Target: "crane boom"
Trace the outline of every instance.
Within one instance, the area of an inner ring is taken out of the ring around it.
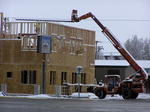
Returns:
[[[90,12],[79,17],[78,18],[77,11],[78,10],[73,10],[72,13],[72,18],[71,16],[72,22],[78,22],[80,21],[91,17],[97,24],[102,30],[102,31],[106,37],[110,40],[113,45],[121,54],[128,62],[134,70],[138,73],[143,77],[142,80],[146,80],[148,79],[148,75],[147,72],[143,69],[144,68],[140,66],[130,54],[119,41],[119,39],[118,41],[116,37],[115,39],[115,36],[104,26],[103,25],[94,15]]]

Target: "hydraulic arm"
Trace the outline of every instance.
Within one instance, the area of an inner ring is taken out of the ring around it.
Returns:
[[[90,17],[93,19],[102,30],[103,34],[110,40],[113,45],[121,54],[128,62],[136,72],[140,74],[142,77],[142,78],[138,80],[144,80],[144,81],[148,79],[148,75],[144,69],[140,66],[130,54],[124,47],[122,44],[121,46],[121,44],[109,30],[104,26],[102,24],[91,12],[88,13],[79,17],[78,18],[77,11],[78,10],[73,10],[72,13],[72,18],[71,16],[72,22],[78,22],[82,20],[86,19]],[[128,77],[131,78],[133,77]]]

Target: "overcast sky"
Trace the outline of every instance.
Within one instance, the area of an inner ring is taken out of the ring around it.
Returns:
[[[143,38],[150,37],[150,0],[0,0],[0,12],[4,12],[4,15],[8,17],[16,17],[33,18],[37,18],[62,19],[69,20],[70,18],[72,9],[77,9],[80,15],[84,14],[88,12],[92,12],[98,19],[102,20],[101,22],[108,28],[112,31],[115,36],[123,43],[129,38],[131,38],[135,33],[138,37]],[[108,42],[101,32],[101,31],[97,25],[90,19],[77,23],[60,23],[62,24],[69,25],[77,27],[84,28],[96,31],[96,39],[102,41],[104,46],[108,46]],[[124,20],[133,20],[131,21],[103,21],[108,19],[111,20],[117,20],[115,19]],[[109,45],[109,47],[106,48],[106,52],[107,50],[111,50]],[[133,21],[135,20],[141,20],[139,21]],[[149,20],[147,21],[144,20]]]

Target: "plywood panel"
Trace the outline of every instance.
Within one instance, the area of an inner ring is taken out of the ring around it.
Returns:
[[[52,33],[57,35],[58,36],[64,36],[62,46],[59,45],[60,39],[56,38],[55,37],[56,52],[50,53],[52,54],[47,54],[47,74],[46,78],[47,82],[46,81],[47,93],[49,93],[54,94],[55,90],[55,86],[61,84],[61,72],[67,72],[68,76],[67,75],[68,81],[69,82],[71,82],[72,78],[72,72],[75,72],[75,68],[80,65],[84,67],[84,71],[87,75],[87,83],[92,83],[95,74],[94,73],[94,67],[89,64],[94,63],[94,47],[92,47],[87,45],[92,45],[94,46],[95,42],[95,32],[87,30],[79,29],[72,27],[61,25],[54,24],[50,23],[47,23],[47,24],[46,30],[44,25],[45,24],[41,24],[42,30],[41,28],[41,32],[45,32],[45,29],[50,36]],[[11,79],[10,80],[3,76],[1,76],[6,82],[8,85],[8,91],[10,92],[23,93],[33,93],[33,87],[35,86],[31,85],[21,84],[21,71],[24,70],[36,70],[37,72],[37,78],[36,82],[40,85],[41,79],[42,58],[42,54],[35,53],[37,52],[35,51],[23,51],[21,45],[21,40],[12,40],[8,39],[10,40],[0,40],[0,70],[4,69],[2,70],[5,75],[8,70],[13,72],[13,78]],[[77,53],[73,54],[70,53],[71,45],[71,39],[73,39],[76,43],[75,49],[77,50],[79,45],[77,43],[81,40],[83,44],[87,44],[82,46],[84,50],[84,53],[80,55],[76,54]],[[56,71],[56,85],[50,86],[49,83],[49,72],[51,71]],[[34,29],[31,27],[34,27],[33,22],[31,25],[27,24],[27,32],[30,32]],[[20,32],[22,29],[22,33],[25,30],[20,28]],[[23,23],[21,27],[24,27]],[[17,28],[16,25],[15,28]],[[1,80],[0,83],[2,82]]]

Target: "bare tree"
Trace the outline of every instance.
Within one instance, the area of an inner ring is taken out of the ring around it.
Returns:
[[[143,55],[143,59],[148,60],[150,60],[150,39],[146,38],[144,41],[144,46]]]
[[[142,38],[138,39],[137,35],[135,35],[130,39],[129,39],[125,42],[125,46],[126,48],[129,52],[134,58],[139,60],[142,59],[143,59],[144,46],[144,42]]]

